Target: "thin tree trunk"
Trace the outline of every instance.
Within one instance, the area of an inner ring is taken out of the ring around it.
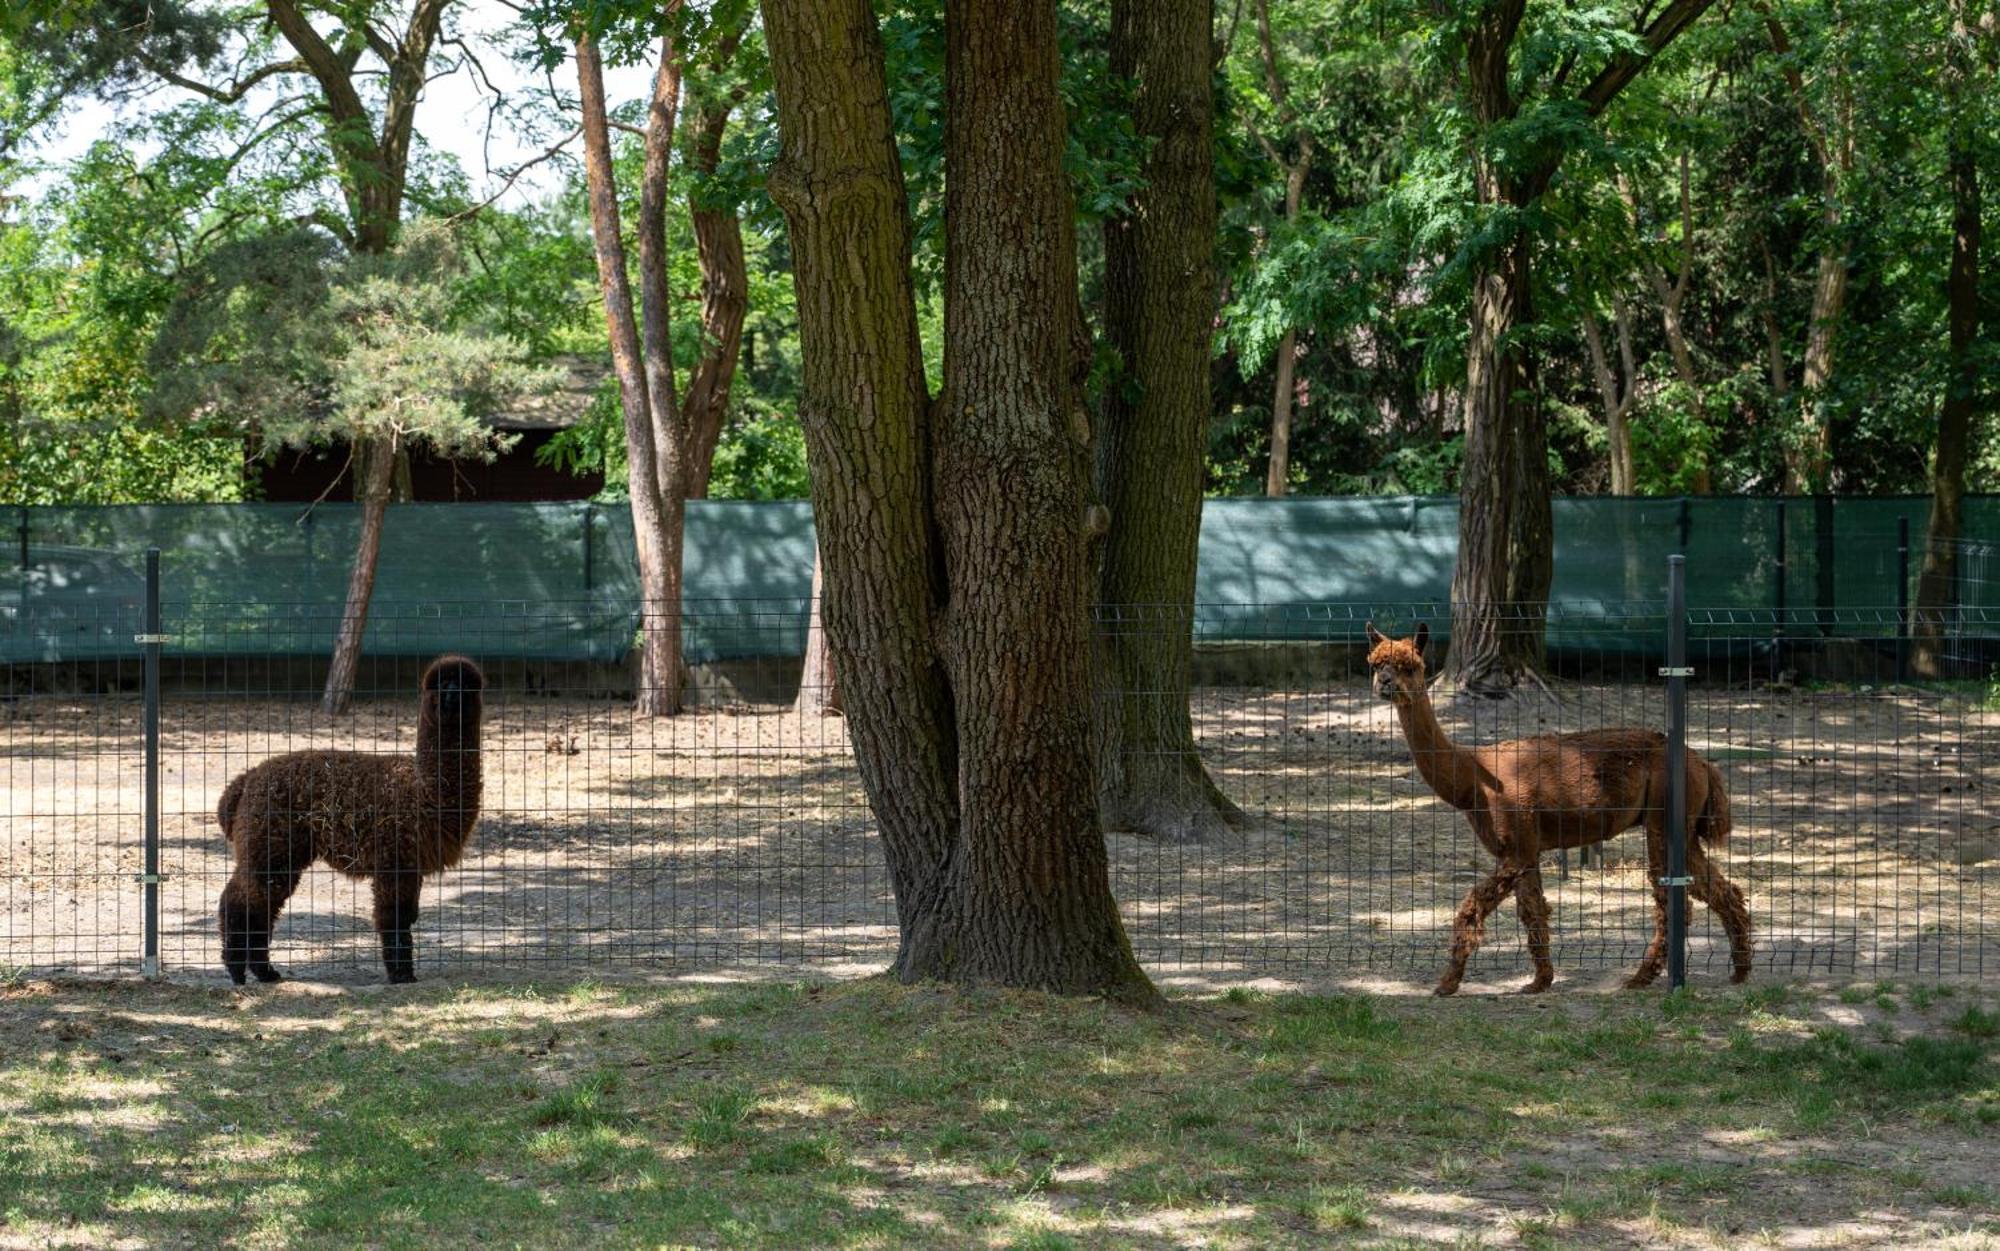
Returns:
[[[1947,380],[1931,473],[1932,503],[1915,603],[1913,665],[1925,677],[1944,677],[1945,617],[1952,604],[1971,430],[1979,405],[1982,378],[1975,349],[1980,328],[1979,287],[1982,235],[1982,201],[1977,164],[1977,134],[1970,115],[1973,31],[1967,18],[1965,0],[1952,0],[1952,26],[1945,81],[1952,116],[1948,164],[1953,192],[1953,244],[1947,284],[1948,360]]]
[[[346,712],[355,688],[376,575],[383,527],[393,485],[396,446],[393,437],[386,441],[364,440],[357,445],[366,450],[361,462],[365,474],[361,496],[361,527],[343,614],[322,699],[322,709],[331,715]]]
[[[1116,0],[1112,8],[1111,61],[1113,74],[1136,81],[1135,120],[1139,136],[1150,142],[1131,212],[1105,225],[1107,332],[1135,385],[1112,387],[1104,406],[1096,455],[1096,487],[1109,515],[1098,590],[1105,616],[1097,643],[1105,689],[1099,703],[1100,798],[1105,826],[1180,842],[1211,840],[1247,818],[1213,783],[1196,750],[1189,711],[1194,595],[1207,424],[1211,413],[1210,352],[1216,290],[1212,252],[1216,218],[1211,129],[1210,0]]]
[[[612,168],[601,64],[594,42],[586,37],[576,43],[589,204],[596,257],[615,371],[619,385],[628,449],[628,482],[641,587],[641,668],[636,706],[645,715],[669,715],[679,710],[682,700],[679,637],[679,532],[671,523],[662,494],[649,379],[632,306]]]
[[[1633,496],[1636,475],[1628,418],[1637,394],[1629,327],[1622,307],[1614,305],[1614,328],[1620,339],[1620,367],[1614,367],[1594,315],[1586,310],[1581,319],[1581,327],[1605,414],[1610,494],[1617,497]]]
[[[1302,210],[1304,190],[1314,155],[1312,136],[1289,101],[1288,88],[1281,74],[1270,22],[1268,0],[1258,0],[1256,13],[1260,50],[1266,75],[1266,88],[1286,128],[1291,130],[1298,154],[1295,160],[1285,162],[1271,144],[1265,141],[1266,152],[1286,171],[1284,218],[1288,225],[1296,225]],[[1278,498],[1287,494],[1293,413],[1296,395],[1297,329],[1287,327],[1277,351],[1266,487],[1267,497]],[[1172,118],[1163,116],[1155,124],[1171,124]],[[1207,40],[1212,41],[1212,12]],[[1212,188],[1212,167],[1207,178]]]
[[[317,82],[327,110],[326,134],[349,210],[351,247],[361,254],[382,255],[392,247],[398,233],[406,183],[408,154],[431,51],[441,31],[443,13],[451,0],[415,0],[402,39],[387,50],[382,114],[378,127],[356,85],[356,60],[330,47],[316,31],[296,0],[265,0],[267,17]],[[388,440],[387,463],[377,467],[368,460],[367,445],[375,441],[365,437],[354,443],[371,484],[379,473],[382,488],[378,497],[371,487],[363,491],[363,537],[345,609],[345,621],[322,702],[329,712],[344,709],[349,701],[376,571],[380,516],[376,515],[375,547],[368,546],[368,516],[370,508],[384,509],[397,486],[395,439]],[[403,461],[402,495],[408,497],[408,465]]]
[[[821,605],[824,592],[822,563],[816,554],[813,572],[807,634],[800,681],[793,710],[800,716],[822,716],[837,715],[842,712],[839,690],[824,627]]]
[[[748,308],[748,275],[741,224],[735,207],[717,208],[707,202],[699,189],[690,193],[689,208],[701,275],[702,339],[701,355],[690,377],[685,414],[687,448],[685,474],[688,498],[706,498],[714,459],[742,349],[744,325]],[[707,104],[695,118],[692,166],[702,177],[713,177],[719,169],[721,144],[735,100]],[[740,26],[722,38],[714,52],[714,63],[726,62],[733,55],[744,30]]]
[[[1280,498],[1287,495],[1293,403],[1296,384],[1295,380],[1297,329],[1286,329],[1277,350],[1266,486],[1266,497]]]

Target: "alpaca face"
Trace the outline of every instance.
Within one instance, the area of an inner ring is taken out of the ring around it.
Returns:
[[[1428,625],[1420,625],[1412,638],[1407,640],[1388,639],[1368,623],[1365,628],[1372,647],[1366,660],[1372,672],[1372,685],[1377,696],[1397,706],[1407,705],[1419,696],[1424,687],[1425,673],[1423,654],[1428,638]]]
[[[485,683],[482,672],[474,662],[461,656],[446,656],[435,661],[426,671],[422,680],[423,699],[434,700],[440,725],[450,727],[476,726],[480,710],[481,696]]]

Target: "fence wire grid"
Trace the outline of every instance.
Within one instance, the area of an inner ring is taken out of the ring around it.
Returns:
[[[325,623],[289,605],[164,603],[159,664],[158,961],[167,974],[223,976],[216,910],[233,865],[216,806],[232,777],[280,753],[327,748],[418,761],[418,679],[428,655],[398,652],[398,629],[478,659],[485,669],[482,814],[462,862],[424,882],[415,928],[419,974],[488,966],[816,966],[841,972],[879,969],[894,952],[897,925],[882,852],[840,717],[794,709],[801,664],[762,641],[797,636],[810,605],[797,600],[686,604],[682,626],[712,644],[690,672],[690,709],[669,719],[634,714],[632,664],[534,659],[523,640],[560,636],[594,611],[590,604],[379,603],[351,712],[321,713]],[[1872,609],[1689,609],[1687,745],[1719,770],[1733,807],[1733,834],[1712,860],[1744,893],[1755,929],[1755,977],[1917,975],[1994,978],[2000,966],[2000,612],[1955,608],[1928,651],[1915,645],[1911,611],[1900,603]],[[1191,845],[1109,830],[1113,888],[1141,962],[1168,979],[1329,978],[1362,972],[1427,983],[1446,961],[1455,911],[1495,862],[1419,771],[1396,709],[1371,686],[1364,622],[1403,638],[1421,621],[1437,633],[1428,661],[1448,647],[1442,604],[1204,605],[1195,613],[1105,608],[1100,630],[1166,640],[1220,619],[1278,641],[1198,645],[1190,709],[1198,752],[1219,787],[1253,818],[1249,830]],[[6,800],[0,874],[0,966],[39,973],[135,973],[143,959],[146,791],[143,660],[86,658],[0,668],[0,781]],[[1535,619],[1548,653],[1523,699],[1434,699],[1437,722],[1454,743],[1473,747],[1607,726],[1665,730],[1664,605],[1644,601]],[[1546,852],[1540,860],[1559,975],[1599,980],[1639,964],[1655,920],[1643,829],[1590,848]],[[370,886],[320,864],[304,874],[275,927],[271,958],[288,974],[361,980],[382,974]],[[1529,945],[1511,903],[1494,914],[1468,984],[1513,985],[1529,973]],[[1694,906],[1688,966],[1696,981],[1726,977],[1730,952],[1714,912]],[[126,638],[147,632],[142,613],[124,604],[36,628]],[[1104,690],[1099,700],[1177,700],[1172,693]]]

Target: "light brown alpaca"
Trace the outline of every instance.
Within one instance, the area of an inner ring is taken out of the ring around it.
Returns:
[[[371,880],[375,921],[389,982],[415,981],[412,924],[416,920],[423,878],[458,863],[476,821],[481,797],[480,732],[484,678],[476,664],[460,655],[434,660],[421,679],[416,750],[400,757],[350,751],[301,751],[269,759],[233,779],[219,800],[217,818],[234,854],[235,868],[222,893],[219,914],[225,968],[238,985],[251,975],[267,983],[283,979],[270,962],[271,930],[280,911],[307,869],[318,859],[347,876]]]
[[[1655,936],[1626,988],[1644,987],[1657,977],[1666,952],[1668,891],[1665,887],[1667,758],[1665,735],[1641,728],[1607,728],[1572,734],[1538,736],[1472,749],[1453,744],[1439,723],[1428,697],[1423,656],[1429,629],[1421,624],[1411,640],[1388,640],[1368,623],[1374,690],[1395,706],[1420,774],[1440,798],[1465,814],[1478,840],[1499,861],[1495,871],[1468,894],[1455,916],[1450,958],[1434,993],[1447,996],[1459,989],[1468,959],[1480,944],[1487,918],[1512,892],[1534,966],[1534,978],[1521,992],[1538,994],[1552,983],[1550,911],[1542,887],[1538,857],[1546,850],[1594,845],[1643,823],[1656,908]],[[1687,854],[1690,893],[1720,916],[1730,941],[1733,983],[1745,981],[1751,969],[1751,925],[1743,894],[1709,859],[1705,847],[1720,846],[1731,829],[1730,807],[1720,773],[1691,749],[1686,754],[1686,805],[1690,818]]]

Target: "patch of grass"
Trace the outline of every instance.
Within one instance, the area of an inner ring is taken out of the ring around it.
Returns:
[[[547,1127],[564,1126],[585,1130],[611,1124],[624,1118],[610,1106],[614,1080],[610,1074],[597,1073],[547,1095],[535,1107],[532,1119],[537,1126]]]
[[[1247,992],[1176,1001],[1155,1016],[1036,995],[894,986],[623,986],[421,987],[395,998],[275,993],[246,997],[176,986],[119,987],[112,995],[27,988],[0,1004],[0,1210],[8,1237],[30,1244],[592,1245],[1124,1247],[1197,1241],[1239,1247],[1473,1245],[1500,1223],[1529,1245],[1593,1245],[1630,1220],[1654,1230],[1696,1202],[1740,1215],[1747,1178],[1736,1167],[1676,1158],[1678,1146],[1713,1133],[1780,1148],[1791,1133],[1877,1137],[1902,1125],[1955,1135],[1994,1115],[1991,1015],[1979,1007],[1946,1024],[1905,1016],[1901,1026],[1940,1032],[1878,1044],[1866,1030],[1802,1033],[1825,1005],[1816,992],[1697,993],[1671,1001],[1577,996],[1529,1013],[1517,1006]],[[1973,1212],[1979,1196],[1917,1183],[1883,1198],[1888,1169],[1830,1165],[1813,1179],[1816,1202],[1857,1214],[1899,1201]],[[38,1030],[54,1014],[88,1029]]]
[[[1951,1022],[1952,1028],[1974,1039],[1992,1039],[2000,1036],[2000,1012],[1986,1010],[1976,1005],[1970,1005]]]

